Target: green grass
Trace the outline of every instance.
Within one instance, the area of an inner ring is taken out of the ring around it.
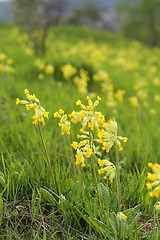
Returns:
[[[158,199],[153,199],[149,197],[146,187],[148,167],[147,162],[159,163],[160,155],[160,134],[159,121],[160,117],[159,104],[154,98],[160,91],[159,65],[160,49],[149,49],[136,41],[131,42],[113,33],[79,27],[57,27],[51,30],[49,36],[47,44],[47,54],[41,59],[47,64],[53,64],[55,71],[54,77],[45,76],[44,81],[37,80],[38,70],[34,63],[37,57],[32,54],[26,55],[27,42],[22,41],[23,33],[13,34],[13,27],[1,24],[0,29],[0,52],[5,53],[8,57],[13,59],[14,74],[0,73],[0,84],[1,94],[0,103],[1,123],[0,134],[0,187],[2,199],[0,206],[4,208],[0,212],[1,227],[0,238],[7,239],[119,239],[116,214],[117,210],[116,182],[110,183],[97,174],[101,206],[99,206],[98,199],[91,167],[76,166],[73,162],[70,145],[66,136],[61,135],[56,119],[52,116],[60,107],[67,113],[71,113],[73,109],[78,110],[75,102],[79,99],[86,103],[85,95],[81,96],[72,80],[65,81],[60,70],[62,65],[69,63],[73,65],[78,69],[84,68],[88,71],[90,78],[87,94],[94,93],[102,98],[97,109],[103,113],[107,119],[114,117],[118,125],[118,135],[128,136],[128,142],[123,144],[124,150],[119,153],[120,159],[122,210],[132,212],[127,220],[128,225],[122,224],[123,234],[122,239],[158,239],[160,233],[153,217],[153,206]],[[50,114],[46,124],[42,129],[46,145],[50,158],[57,185],[58,195],[53,192],[52,181],[46,163],[44,154],[37,127],[32,124],[32,113],[26,110],[24,106],[15,106],[15,98],[26,99],[23,92],[26,88],[40,99],[42,105]],[[117,106],[113,108],[108,106],[109,99],[107,90],[101,90],[101,83],[93,81],[93,75],[101,70],[106,71],[111,79],[115,93],[119,88],[126,91],[122,102],[117,102]],[[138,95],[139,107],[135,108],[129,103],[129,98],[137,95],[138,91],[135,85],[143,83],[141,89],[147,93],[146,99]],[[75,140],[78,132],[78,126],[74,126],[71,132],[71,141]],[[115,165],[115,158],[114,149],[110,153],[111,160]],[[158,85],[154,84],[154,78],[158,78]],[[76,175],[73,173],[76,168]]]

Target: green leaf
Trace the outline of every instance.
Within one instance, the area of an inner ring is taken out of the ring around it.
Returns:
[[[107,237],[107,229],[105,224],[99,220],[95,218],[91,217],[88,217],[89,222],[94,226],[97,231],[98,232],[104,236]]]
[[[44,200],[52,205],[55,205],[56,204],[56,200],[50,192],[44,188],[40,188],[40,192],[43,200]]]
[[[71,190],[74,185],[76,184],[74,182],[70,177],[66,183],[66,191],[67,191]]]

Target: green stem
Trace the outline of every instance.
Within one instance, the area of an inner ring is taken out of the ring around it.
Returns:
[[[76,178],[76,174],[75,163],[75,159],[72,149],[71,144],[70,137],[71,136],[67,135],[68,143],[70,151],[70,153],[72,160],[72,165],[75,178]]]
[[[51,164],[49,158],[46,147],[42,133],[41,127],[39,122],[38,124],[38,128],[42,144],[46,158],[46,161],[48,168],[49,169],[52,181],[53,188],[55,192],[56,194],[57,192],[57,190],[54,177]]]
[[[93,171],[93,176],[95,184],[98,197],[98,201],[100,206],[101,206],[100,195],[99,196],[98,184],[96,172],[95,165],[95,158],[94,153],[92,153],[91,158],[92,169]],[[89,144],[91,149],[93,150],[92,141],[92,137],[90,131],[89,132]]]
[[[116,186],[117,190],[118,204],[118,211],[121,212],[121,196],[120,181],[120,171],[119,160],[119,156],[118,147],[117,145],[115,149],[116,159]]]
[[[98,201],[100,206],[101,206],[100,195],[99,196],[98,184],[96,172],[95,167],[95,160],[94,162],[95,158],[93,154],[92,155],[91,157],[92,167],[94,180],[95,184],[98,197]]]

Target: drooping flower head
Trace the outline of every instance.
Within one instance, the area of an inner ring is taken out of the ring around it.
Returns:
[[[44,126],[45,124],[44,118],[48,118],[48,116],[49,112],[45,112],[47,111],[40,105],[40,101],[39,100],[36,96],[37,95],[33,94],[31,95],[28,90],[29,89],[25,89],[24,92],[26,96],[27,100],[21,100],[18,98],[16,99],[16,103],[17,105],[21,104],[25,105],[27,110],[33,109],[34,111],[34,115],[32,117],[33,121],[32,123],[36,125],[39,123],[42,123]]]
[[[159,198],[160,196],[160,165],[156,163],[152,164],[153,163],[148,163],[148,166],[152,169],[153,173],[148,172],[147,177],[150,182],[146,183],[147,188],[151,191],[149,193],[150,197],[155,197]]]
[[[70,129],[71,123],[68,119],[67,113],[66,115],[62,109],[59,109],[58,111],[54,113],[54,117],[56,118],[60,118],[60,120],[58,124],[61,128],[61,134],[63,135],[67,134],[68,136],[70,133]]]
[[[104,179],[109,179],[111,183],[112,181],[113,183],[113,179],[115,178],[116,173],[116,169],[113,163],[108,160],[109,159],[105,159],[101,160],[99,157],[98,162],[99,166],[101,167],[98,171],[99,174],[104,174]]]

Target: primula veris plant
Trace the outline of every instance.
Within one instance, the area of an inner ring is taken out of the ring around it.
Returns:
[[[150,190],[149,195],[151,196],[149,197],[154,197],[159,198],[160,196],[160,165],[157,163],[148,163],[148,166],[152,169],[153,173],[148,172],[147,177],[150,182],[146,183],[147,188]]]
[[[37,95],[33,94],[31,95],[28,90],[29,89],[25,89],[24,92],[26,96],[27,100],[20,100],[18,97],[16,100],[16,105],[21,104],[25,105],[27,110],[33,109],[34,111],[34,115],[32,117],[33,121],[32,123],[36,125],[38,125],[38,123],[42,123],[42,125],[46,125],[45,124],[44,118],[48,118],[48,116],[49,112],[48,112],[40,105],[40,101],[39,100],[36,96]]]
[[[71,123],[80,125],[80,134],[77,134],[77,141],[73,141],[71,145],[76,152],[75,157],[76,161],[75,162],[78,166],[80,163],[83,167],[86,166],[85,159],[89,164],[89,159],[94,155],[98,160],[99,166],[104,166],[104,168],[101,168],[99,171],[100,174],[105,173],[104,178],[108,178],[111,181],[113,181],[115,174],[115,166],[108,160],[101,160],[102,152],[105,151],[108,153],[111,148],[115,145],[117,145],[119,150],[123,149],[121,145],[120,141],[126,142],[128,138],[122,137],[117,135],[117,124],[114,119],[110,119],[106,123],[105,117],[100,111],[96,111],[96,108],[101,100],[102,99],[98,96],[96,101],[94,103],[87,95],[87,105],[83,104],[80,99],[75,104],[81,108],[80,112],[73,110],[71,114],[69,114],[70,122],[66,113],[61,109],[54,113],[54,117],[61,118],[58,124],[61,128],[61,134],[70,134],[70,129]],[[100,143],[103,143],[101,148]]]
[[[46,161],[50,174],[52,181],[52,185],[55,192],[57,193],[57,189],[54,176],[52,169],[51,163],[50,160],[46,147],[42,133],[40,124],[42,123],[42,125],[45,125],[44,117],[47,118],[48,118],[48,116],[49,112],[45,112],[47,111],[40,105],[40,101],[39,100],[36,96],[37,95],[33,94],[31,95],[28,90],[29,89],[25,89],[24,92],[28,101],[26,100],[21,100],[18,98],[16,99],[16,103],[17,105],[21,104],[25,105],[27,110],[33,109],[34,111],[34,115],[32,116],[33,122],[32,122],[33,124],[38,126],[38,130],[39,130],[40,137],[44,151],[46,157]]]

